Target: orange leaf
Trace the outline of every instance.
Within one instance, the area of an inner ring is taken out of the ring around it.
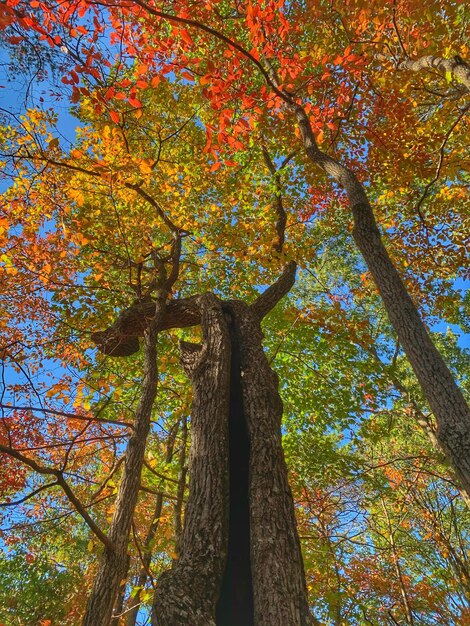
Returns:
[[[187,44],[191,45],[195,44],[194,43],[191,37],[187,31],[185,30],[181,30],[180,33],[181,37]]]
[[[121,123],[120,122],[120,117],[119,113],[113,110],[110,111],[110,116],[113,122],[114,122],[117,124]]]
[[[182,71],[181,74],[181,76],[187,80],[192,82],[194,81],[194,77],[191,73],[186,71]]]

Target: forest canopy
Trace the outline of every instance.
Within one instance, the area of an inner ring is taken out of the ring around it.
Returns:
[[[283,405],[281,435],[302,554],[309,621],[283,622],[282,626],[470,625],[470,464],[469,293],[468,117],[470,89],[467,6],[459,0],[341,0],[62,0],[7,0],[0,5],[1,74],[0,143],[1,180],[0,225],[0,357],[2,362],[0,437],[0,624],[7,626],[136,626],[177,626],[162,619],[158,601],[160,575],[185,560],[194,499],[198,449],[217,411],[201,411],[193,365],[198,345],[213,347],[212,331],[229,326],[228,378],[240,350],[239,379],[228,379],[230,411],[249,412],[248,385],[255,384],[256,366],[245,362],[251,330],[238,335],[245,304],[262,326],[264,355],[257,353],[261,381],[277,399],[277,381]],[[254,487],[255,440],[249,419],[251,491]],[[259,617],[255,584],[255,626],[281,626]],[[234,384],[242,391],[241,409],[233,398]]]

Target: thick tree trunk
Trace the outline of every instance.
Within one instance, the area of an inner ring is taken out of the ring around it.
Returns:
[[[198,299],[202,319],[203,341],[202,346],[182,343],[182,360],[184,368],[192,380],[193,390],[193,400],[191,428],[189,495],[185,511],[185,520],[181,543],[181,555],[174,567],[160,577],[155,595],[151,626],[215,626],[215,608],[227,552],[228,458],[228,434],[230,355],[230,339],[228,329],[220,303],[215,296],[208,294]]]
[[[307,156],[337,182],[346,192],[354,220],[353,237],[364,258],[378,288],[388,315],[419,382],[425,397],[435,416],[437,424],[436,438],[452,466],[464,490],[470,498],[470,409],[443,358],[435,347],[406,288],[383,243],[367,194],[353,172],[318,148],[308,117],[301,106],[293,106]]]
[[[152,626],[306,626],[312,622],[309,612],[300,543],[297,534],[293,500],[289,487],[281,440],[282,403],[277,390],[277,377],[270,367],[262,348],[261,319],[292,285],[295,267],[291,265],[280,280],[250,307],[240,302],[221,302],[209,295],[200,298],[204,342],[202,346],[183,344],[183,363],[193,382],[194,398],[191,428],[190,491],[186,509],[180,559],[172,569],[161,576],[155,596]]]
[[[287,469],[284,458],[281,434],[282,402],[278,392],[278,377],[271,368],[262,348],[261,318],[254,309],[240,302],[234,302],[229,305],[240,355],[240,373],[244,413],[247,424],[250,443],[250,469],[249,476],[251,562],[254,598],[254,622],[256,626],[307,626],[311,621],[308,605],[303,564],[296,524],[293,500],[288,481]]]
[[[154,305],[154,316],[144,333],[144,376],[140,400],[137,408],[133,432],[129,440],[125,456],[123,474],[108,535],[110,545],[105,548],[93,586],[83,621],[81,626],[109,626],[114,606],[122,580],[126,577],[128,568],[128,546],[130,530],[139,492],[146,442],[150,427],[151,414],[156,394],[158,377],[157,362],[157,335],[161,320],[165,313],[166,294],[162,293]]]

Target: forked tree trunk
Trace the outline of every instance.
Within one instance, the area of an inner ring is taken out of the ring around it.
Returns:
[[[202,345],[182,343],[182,363],[193,383],[193,401],[191,421],[191,431],[189,497],[186,505],[180,557],[175,566],[159,578],[152,619],[152,626],[215,626],[215,608],[227,553],[228,457],[228,429],[230,362],[230,339],[228,329],[220,303],[215,296],[208,294],[200,297],[199,302],[202,317],[203,341]]]
[[[278,379],[270,367],[262,348],[261,319],[291,287],[294,269],[291,265],[283,277],[251,306],[238,302],[220,302],[213,294],[199,297],[204,341],[201,346],[183,344],[183,364],[193,383],[189,496],[186,508],[180,559],[173,568],[160,577],[154,600],[152,626],[306,626],[313,622],[309,612],[301,551],[296,526],[293,500],[288,481],[281,440],[282,403],[277,389]]]

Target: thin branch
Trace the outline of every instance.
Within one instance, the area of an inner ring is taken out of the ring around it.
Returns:
[[[109,549],[113,548],[112,544],[109,539],[105,534],[98,526],[88,513],[84,506],[74,493],[66,481],[61,471],[56,469],[43,466],[28,457],[25,456],[16,450],[4,445],[0,444],[0,451],[14,458],[28,466],[39,474],[55,476],[59,484],[77,511],[100,541]]]
[[[53,481],[55,482],[48,483],[39,487],[18,500],[6,502],[0,502],[0,507],[6,507],[15,506],[21,504],[48,488],[58,485],[58,481]]]
[[[82,416],[72,413],[51,409],[29,406],[19,406],[0,403],[0,408],[21,411],[41,412],[71,419],[85,421],[94,421],[127,427],[132,429],[133,425],[128,422],[97,417],[92,417]]]
[[[431,187],[438,181],[444,160],[445,154],[444,149],[453,131],[470,108],[470,103],[463,108],[455,121],[446,133],[439,149],[439,159],[435,174],[432,180],[428,182],[415,208],[419,215],[421,220],[424,222],[424,218],[421,211],[421,207],[429,192]]]

